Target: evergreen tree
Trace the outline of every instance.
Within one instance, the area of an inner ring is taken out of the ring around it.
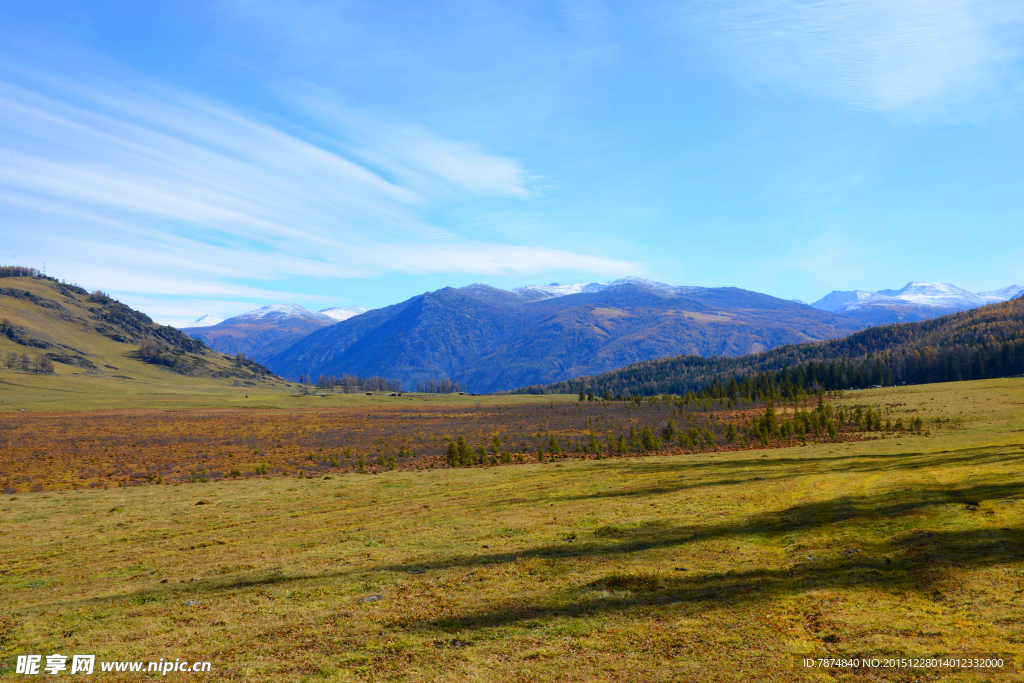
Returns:
[[[726,440],[730,443],[735,442],[737,435],[736,429],[734,424],[731,421],[727,426],[725,434]]]

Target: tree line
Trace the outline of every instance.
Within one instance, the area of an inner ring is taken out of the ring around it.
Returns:
[[[400,392],[402,383],[400,379],[391,379],[378,376],[366,377],[360,377],[356,375],[344,374],[340,377],[321,374],[315,383],[318,389],[327,389],[344,393],[358,393],[368,391],[385,391]],[[301,374],[298,381],[303,384],[313,384],[310,374]]]
[[[431,379],[417,383],[416,391],[422,393],[430,393],[443,394],[458,393],[462,391],[460,383],[447,378],[439,380]]]
[[[1007,377],[1024,374],[1024,299],[990,305],[926,321],[873,327],[836,340],[785,346],[761,353],[732,358],[720,357],[680,356],[634,364],[616,371],[552,384],[521,388],[511,393],[582,393],[624,398],[662,394],[692,394],[704,397],[755,400],[772,400],[836,390]]]
[[[38,269],[19,266],[0,266],[0,278],[13,277],[41,277],[42,273]]]

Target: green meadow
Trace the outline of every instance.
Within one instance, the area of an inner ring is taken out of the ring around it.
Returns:
[[[14,679],[19,654],[95,654],[99,661],[181,659],[212,662],[209,674],[168,673],[166,679],[264,681],[858,681],[1019,680],[1024,674],[917,669],[827,670],[800,667],[802,658],[870,656],[889,657],[995,654],[1024,668],[1024,380],[1018,378],[849,392],[839,403],[880,405],[890,417],[924,418],[925,434],[783,448],[493,467],[335,475],[316,479],[279,478],[6,495],[0,501],[0,596],[0,676]],[[25,389],[4,398],[34,411],[105,407],[91,392],[81,399]],[[188,409],[190,402],[245,401],[220,387],[204,398],[166,399],[151,391],[139,402]],[[297,399],[259,388],[250,400],[286,408],[296,401],[385,400],[381,397]],[[105,680],[139,680],[140,674],[96,672]],[[445,400],[513,400],[460,397]]]

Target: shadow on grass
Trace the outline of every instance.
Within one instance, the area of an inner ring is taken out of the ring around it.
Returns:
[[[999,463],[1008,464],[1024,462],[1024,452],[1020,451],[1021,443],[999,446],[976,447],[940,452],[911,451],[893,454],[858,454],[803,458],[797,457],[769,457],[652,463],[623,462],[624,469],[633,469],[642,474],[675,472],[687,480],[674,485],[659,484],[655,486],[622,488],[584,494],[501,501],[506,504],[652,496],[710,487],[739,485],[756,482],[781,481],[809,475],[918,470],[924,468],[966,465],[979,466]],[[733,470],[749,470],[751,477],[714,478],[716,474]],[[756,473],[781,468],[787,468],[786,474],[767,476]]]
[[[982,515],[996,504],[1024,505],[1024,480],[942,487],[916,486],[865,496],[845,496],[758,513],[734,522],[684,525],[652,524],[576,539],[574,543],[554,542],[514,551],[466,555],[421,562],[361,568],[359,572],[400,572],[507,565],[531,559],[567,560],[590,557],[615,558],[654,549],[681,548],[695,544],[721,542],[723,550],[741,540],[789,545],[790,567],[655,578],[626,584],[633,587],[620,591],[612,580],[579,587],[545,602],[525,607],[502,602],[462,619],[430,621],[435,626],[459,628],[511,623],[544,615],[581,615],[645,605],[756,600],[826,587],[836,589],[872,585],[894,590],[930,591],[928,576],[941,566],[976,567],[1024,560],[1024,531],[1020,528],[901,533],[876,543],[863,539],[862,524],[903,518],[949,505],[948,515]],[[344,576],[346,571],[294,574],[273,574],[258,578],[212,578],[193,583],[154,587],[129,594],[90,600],[101,601],[174,597],[182,600],[232,591]],[[860,548],[837,548],[826,550],[799,550],[786,535],[817,530],[857,539]],[[807,558],[808,553],[820,553],[821,557]]]
[[[1007,532],[974,530],[947,533],[909,534],[885,543],[866,546],[855,554],[838,552],[812,561],[801,556],[791,567],[780,569],[759,569],[676,576],[638,573],[612,574],[533,604],[523,605],[521,599],[495,604],[462,617],[449,617],[421,623],[423,627],[456,630],[512,625],[539,619],[594,616],[599,614],[674,604],[688,604],[698,608],[721,608],[819,589],[850,590],[875,587],[891,592],[920,592],[939,604],[948,599],[935,581],[945,566],[982,566],[1019,561],[1022,556],[1019,529],[1016,541],[1009,540]]]
[[[540,557],[551,558],[617,555],[657,548],[681,546],[694,543],[756,536],[771,538],[850,521],[895,518],[926,509],[947,505],[963,505],[964,514],[988,501],[1024,500],[1024,480],[962,487],[908,488],[871,496],[842,496],[829,500],[798,505],[776,511],[764,512],[747,517],[742,521],[725,524],[663,525],[642,527],[612,532],[610,539],[596,537],[577,543],[555,543],[515,552],[483,554],[431,563],[432,568],[509,563],[523,558]],[[410,564],[382,567],[388,570],[404,571],[422,566]]]

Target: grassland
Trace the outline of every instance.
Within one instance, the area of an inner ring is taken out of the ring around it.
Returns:
[[[314,479],[279,477],[190,484],[21,493],[0,498],[0,587],[6,608],[0,616],[1,675],[12,676],[17,653],[97,654],[100,660],[182,658],[213,661],[212,680],[458,681],[641,681],[1018,680],[1019,673],[992,675],[917,671],[825,672],[797,668],[797,657],[999,653],[1024,666],[1021,604],[1024,576],[1024,380],[1014,379],[873,390],[845,400],[886,406],[893,416],[924,416],[930,434],[780,448],[478,468],[328,475]]]

